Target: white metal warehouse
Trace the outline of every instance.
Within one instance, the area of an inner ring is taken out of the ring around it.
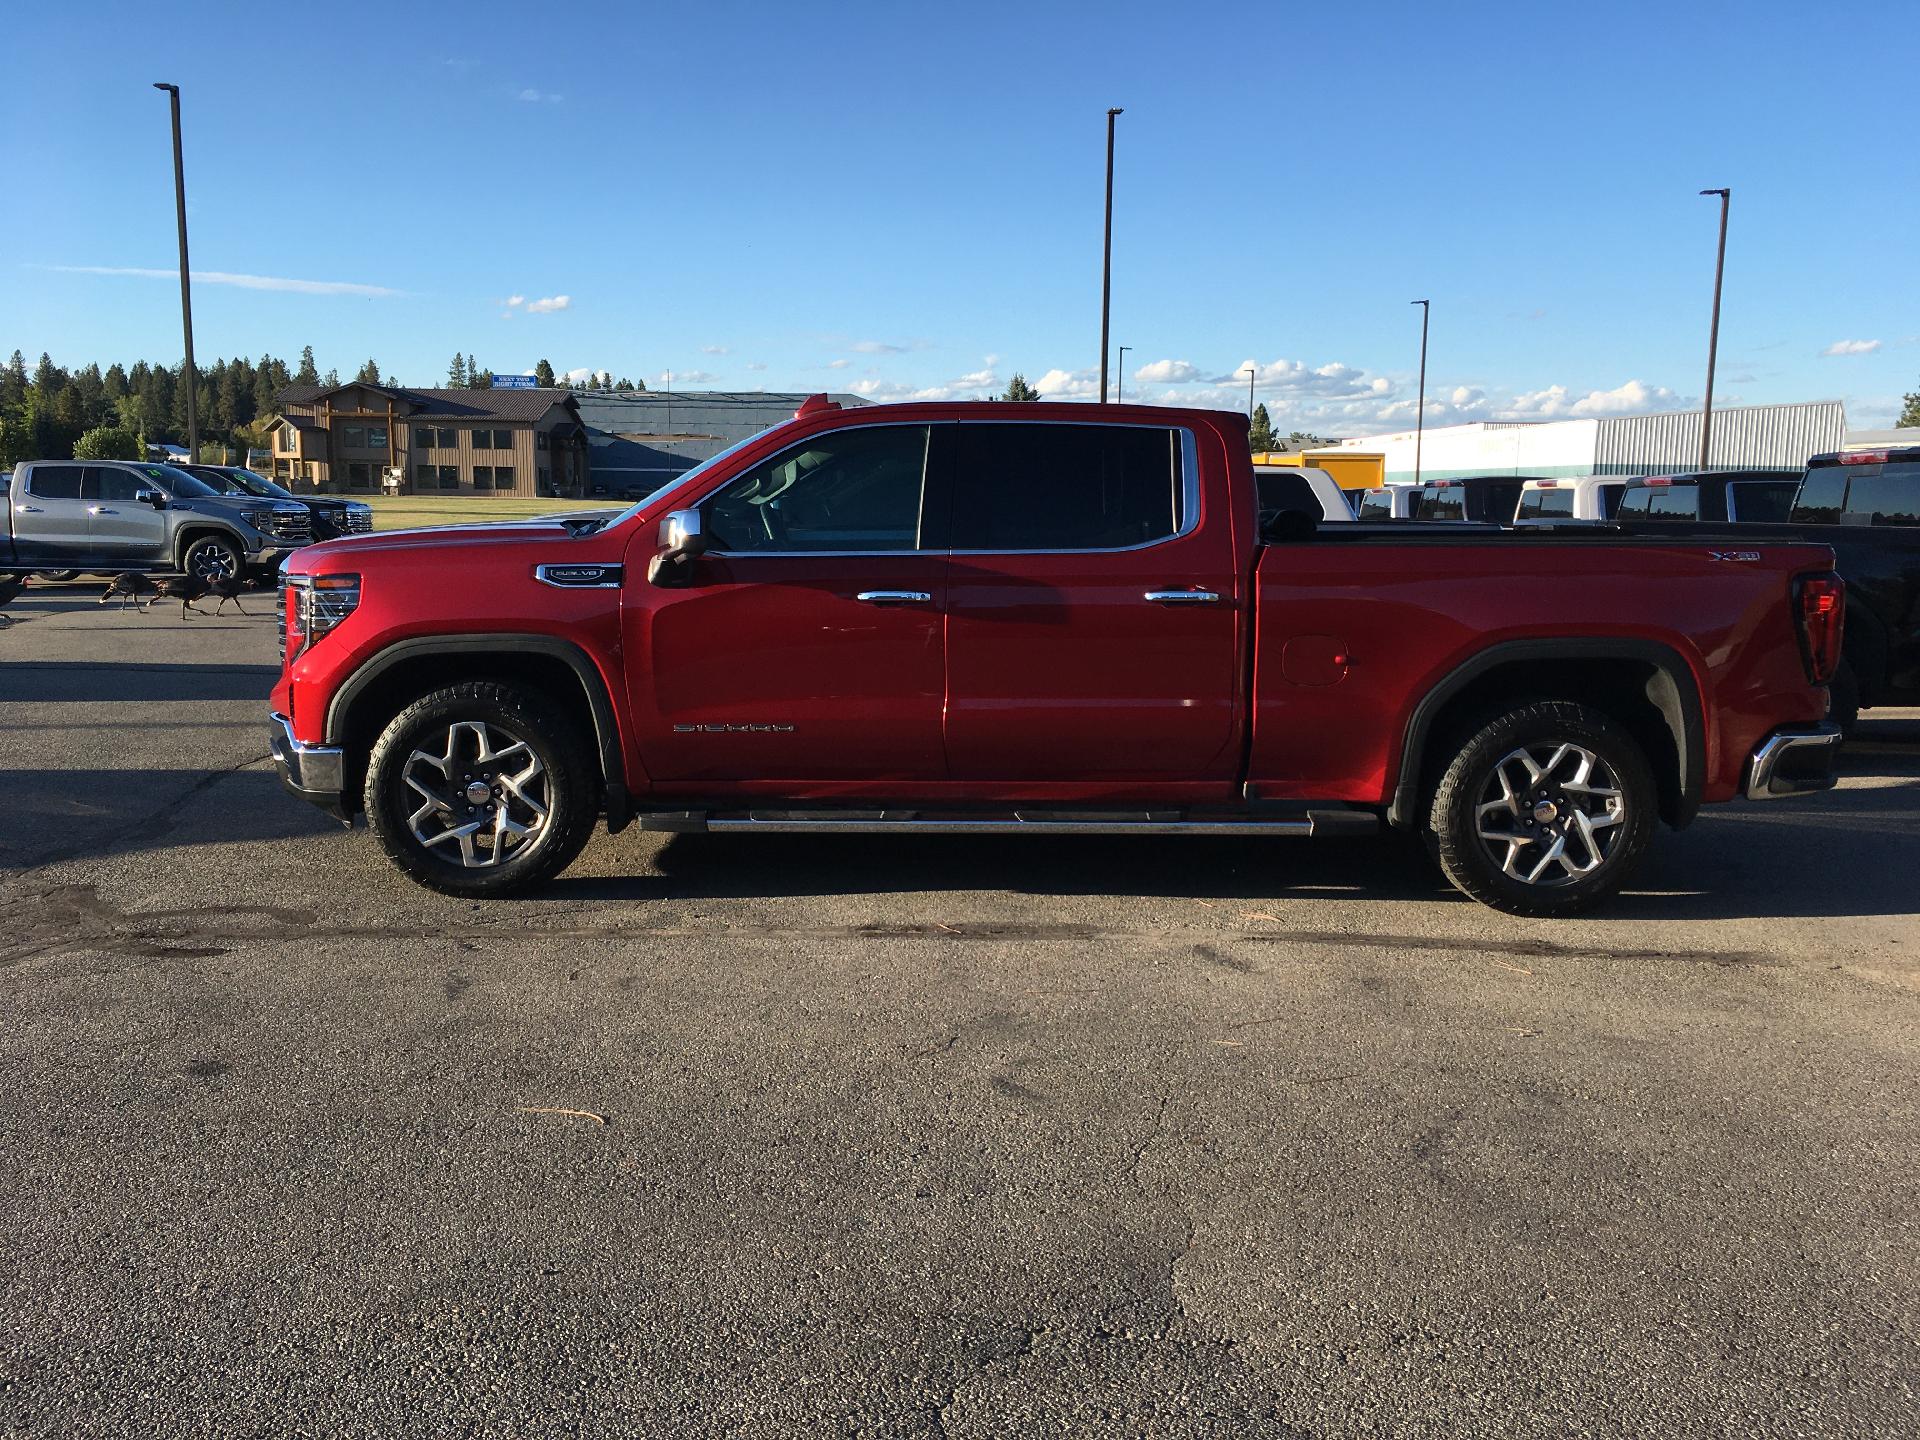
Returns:
[[[1554,477],[1590,474],[1658,474],[1698,469],[1702,411],[1695,410],[1634,416],[1523,422],[1488,422],[1428,428],[1421,443],[1421,479],[1503,474]],[[1801,470],[1810,455],[1842,448],[1846,422],[1841,401],[1717,408],[1713,413],[1711,468]],[[1330,449],[1384,453],[1386,480],[1407,481],[1414,479],[1416,438],[1414,430],[1346,439]]]

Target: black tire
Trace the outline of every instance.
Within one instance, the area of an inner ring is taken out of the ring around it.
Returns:
[[[74,570],[33,571],[36,578],[46,582],[61,583],[71,581],[79,577],[81,572]]]
[[[187,575],[196,575],[210,582],[216,579],[240,578],[245,572],[245,557],[233,541],[222,535],[206,535],[196,540],[186,548],[181,560],[181,568]]]
[[[1427,824],[1429,843],[1446,877],[1463,893],[1495,909],[1522,916],[1551,917],[1584,912],[1618,892],[1645,853],[1657,822],[1658,788],[1644,751],[1624,728],[1597,710],[1570,701],[1540,701],[1520,706],[1490,720],[1465,738],[1433,793]],[[1576,750],[1591,758],[1586,790],[1572,783],[1583,762]],[[1513,840],[1482,838],[1481,807],[1488,807],[1485,829],[1503,835],[1511,828]],[[1529,768],[1544,770],[1544,778],[1529,779]],[[1559,839],[1558,860],[1548,855]]]
[[[522,892],[546,882],[572,862],[590,837],[598,812],[599,769],[593,750],[577,721],[529,688],[491,681],[462,683],[432,692],[409,704],[387,724],[371,751],[363,796],[369,827],[391,860],[418,883],[447,895],[493,898]],[[519,801],[520,787],[500,784],[502,777],[527,779],[515,746],[524,746],[541,769],[525,788],[545,804],[545,816],[534,826],[532,811]],[[433,845],[414,833],[413,818],[429,800],[408,781],[409,774],[449,802],[421,823]],[[474,832],[463,842],[457,832],[503,810],[517,833],[524,824],[532,838],[501,830]],[[472,805],[461,787],[478,775],[492,797]],[[448,762],[444,792],[434,762],[414,759],[416,750]],[[489,764],[483,743],[508,762]],[[469,865],[462,854],[475,855],[480,863]],[[477,737],[471,727],[486,727]]]
[[[1829,719],[1840,728],[1844,739],[1852,739],[1861,709],[1858,676],[1850,661],[1842,657],[1829,684]]]

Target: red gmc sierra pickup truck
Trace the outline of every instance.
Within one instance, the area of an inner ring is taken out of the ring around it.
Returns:
[[[1318,526],[1304,513],[1261,511],[1241,415],[1135,406],[920,404],[842,410],[818,396],[787,421],[720,454],[622,513],[353,537],[306,547],[284,565],[284,670],[273,692],[272,745],[287,787],[345,820],[360,811],[394,863],[422,884],[459,896],[509,893],[549,879],[575,858],[603,813],[610,830],[879,832],[1345,835],[1389,825],[1421,832],[1452,882],[1492,907],[1531,916],[1577,912],[1619,888],[1661,821],[1680,827],[1705,803],[1830,787],[1837,739],[1825,688],[1840,650],[1844,597],[1828,547],[1731,537],[1413,524]]]

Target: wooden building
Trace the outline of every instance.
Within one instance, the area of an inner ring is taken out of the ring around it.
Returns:
[[[296,491],[339,493],[463,493],[495,495],[579,497],[589,493],[589,447],[574,395],[565,389],[415,389],[356,382],[333,387],[294,384],[281,390],[270,455],[270,475]]]

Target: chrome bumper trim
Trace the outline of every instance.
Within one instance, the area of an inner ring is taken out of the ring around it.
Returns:
[[[1759,800],[1823,791],[1835,785],[1834,765],[1841,740],[1840,727],[1824,722],[1818,726],[1784,729],[1771,734],[1754,752],[1749,761],[1745,793],[1748,799]]]
[[[335,814],[342,811],[345,785],[345,752],[339,747],[303,744],[294,737],[288,718],[276,712],[270,715],[270,748],[284,786],[291,792]]]

